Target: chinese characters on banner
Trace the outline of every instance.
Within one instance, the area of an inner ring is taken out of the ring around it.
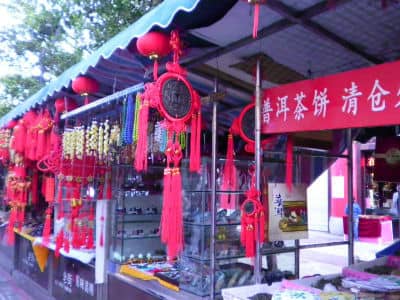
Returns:
[[[291,240],[307,238],[308,234],[308,229],[306,197],[306,185],[293,185],[291,193],[287,189],[286,184],[280,183],[271,183],[268,185],[269,215],[268,237],[270,241],[285,240]]]
[[[298,82],[264,90],[262,109],[262,132],[266,134],[281,133],[362,127],[369,127],[400,124],[400,61],[342,73],[317,79]]]

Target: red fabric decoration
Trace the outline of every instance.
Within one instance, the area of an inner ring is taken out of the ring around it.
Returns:
[[[256,247],[256,238],[258,233],[260,243],[264,242],[265,216],[264,209],[260,201],[260,192],[252,187],[247,193],[247,199],[243,203],[241,207],[242,214],[241,221],[241,244],[245,247],[245,251],[246,257],[255,257]]]
[[[163,33],[159,32],[148,32],[148,33],[139,38],[136,43],[137,49],[141,55],[146,56],[153,60],[154,60],[153,75],[154,81],[156,81],[158,77],[158,59],[167,55],[171,52],[169,36]]]
[[[254,39],[256,39],[258,34],[259,21],[260,5],[260,4],[265,3],[266,3],[266,0],[243,0],[245,1],[253,5],[254,5],[253,22],[253,30],[252,34]]]
[[[52,208],[50,207],[49,206],[46,210],[46,217],[43,232],[43,245],[47,246],[49,242],[50,233],[51,229],[51,220]]]
[[[26,130],[25,123],[24,119],[20,119],[14,129],[13,134],[11,145],[11,148],[16,152],[22,154],[25,152],[26,138]]]
[[[227,148],[226,161],[224,166],[223,173],[221,189],[223,192],[220,199],[221,203],[221,208],[228,209],[236,209],[237,194],[232,194],[228,191],[237,191],[237,170],[234,163],[234,150],[233,135],[230,133],[228,136]]]
[[[177,142],[173,143],[169,141],[166,151],[167,161],[167,167],[164,171],[164,186],[163,197],[164,195],[161,222],[161,241],[167,245],[167,255],[170,260],[174,259],[183,249],[183,231],[182,208],[182,186],[179,165],[182,158],[182,150],[180,144]],[[171,169],[171,162],[173,166]]]
[[[135,158],[134,165],[135,163],[135,168],[138,172],[147,171],[147,159],[148,139],[147,135],[148,131],[149,104],[149,99],[140,95],[136,99],[136,101],[140,101],[139,117],[138,130],[138,139],[136,148],[135,153]]]
[[[293,140],[291,136],[288,136],[287,138],[286,153],[286,185],[288,189],[289,193],[292,189],[293,177]]]
[[[46,109],[38,119],[37,128],[37,144],[36,155],[35,160],[41,160],[46,154],[50,154],[48,152],[48,145],[50,144],[49,139],[50,141],[50,132],[54,124],[49,111]]]
[[[63,246],[64,242],[64,231],[65,230],[61,229],[58,234],[56,238],[56,245],[55,252],[55,256],[58,257],[60,256],[60,250]]]
[[[82,95],[80,96],[85,96],[85,105],[89,103],[89,99],[87,95],[97,93],[99,89],[99,83],[95,80],[91,78],[83,76],[78,76],[72,83],[72,88],[76,93]]]
[[[15,202],[10,202],[11,209],[10,210],[10,214],[9,221],[7,229],[7,241],[8,245],[13,245],[15,242],[14,228],[17,218],[17,207]]]

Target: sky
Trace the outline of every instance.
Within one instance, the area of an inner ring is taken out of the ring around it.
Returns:
[[[0,29],[3,30],[8,28],[19,23],[19,19],[12,16],[9,12],[9,11],[3,6],[13,0],[0,0]],[[10,73],[10,72],[14,73],[17,71],[10,66],[9,66],[5,63],[0,61],[0,77]],[[0,43],[0,51],[5,51],[7,50],[3,48]]]

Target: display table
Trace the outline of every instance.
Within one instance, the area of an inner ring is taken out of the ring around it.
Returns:
[[[383,243],[392,242],[393,240],[392,217],[388,216],[360,215],[359,220],[359,240],[364,242],[379,243]],[[343,227],[346,240],[347,239],[348,231],[348,220],[347,216],[343,216]]]
[[[116,298],[115,291],[118,291],[118,300],[133,300],[131,299],[150,300],[160,299],[167,300],[188,300],[186,299],[195,300],[203,300],[205,299],[181,290],[178,292],[165,287],[161,285],[157,282],[153,280],[149,281],[146,281],[134,278],[124,275],[116,273],[117,274],[108,274],[108,292],[109,290],[108,299],[111,300]]]

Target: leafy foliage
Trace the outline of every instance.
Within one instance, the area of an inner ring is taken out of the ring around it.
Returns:
[[[93,50],[99,47],[116,34],[134,22],[143,14],[163,0],[107,0],[15,0],[5,5],[7,9],[15,18],[20,20],[17,25],[8,28],[0,29],[0,61],[8,63],[10,72],[4,76],[0,78],[0,85],[4,88],[0,90],[0,117],[9,108],[27,99],[47,83],[62,73],[66,69],[80,61]]]

